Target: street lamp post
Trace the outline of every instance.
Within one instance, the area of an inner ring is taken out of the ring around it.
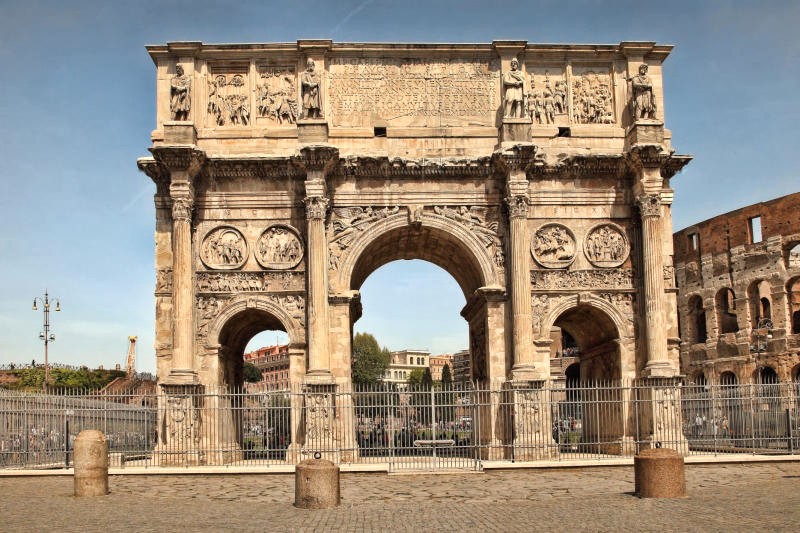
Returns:
[[[49,370],[48,347],[49,343],[55,341],[55,335],[50,332],[50,311],[51,301],[48,293],[46,290],[44,298],[34,297],[32,309],[35,311],[39,310],[37,304],[41,303],[43,310],[43,331],[40,331],[39,338],[44,341],[45,369],[45,375],[43,383],[43,392],[46,393],[49,379]],[[60,301],[56,299],[51,300],[55,302],[55,311],[60,312]]]

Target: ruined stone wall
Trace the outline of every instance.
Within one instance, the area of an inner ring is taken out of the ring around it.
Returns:
[[[731,380],[731,372],[739,383],[748,383],[762,375],[765,367],[773,369],[782,381],[797,379],[800,366],[800,238],[800,192],[765,202],[751,205],[696,224],[674,234],[676,278],[679,289],[679,317],[681,325],[681,369],[692,379],[720,380],[723,373],[728,373],[723,380]],[[761,240],[757,240],[758,232],[755,220],[760,220]]]

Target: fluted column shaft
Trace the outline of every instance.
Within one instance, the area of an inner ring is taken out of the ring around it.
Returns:
[[[322,196],[306,196],[308,255],[308,291],[309,297],[307,305],[308,317],[309,357],[309,374],[330,374],[328,296],[328,288],[327,271],[328,267],[325,228],[325,216],[328,200]]]
[[[511,298],[513,321],[514,372],[533,370],[534,366],[532,335],[532,322],[530,298],[530,272],[528,256],[529,250],[527,223],[528,202],[526,197],[518,196],[509,200],[510,220],[510,238]]]
[[[640,208],[642,223],[642,255],[646,337],[647,357],[646,372],[654,377],[671,375],[667,349],[666,324],[663,306],[664,294],[664,266],[662,248],[662,228],[661,203],[658,194],[645,194],[636,198]]]
[[[191,222],[193,203],[193,197],[189,185],[174,183],[171,187],[173,228],[172,235],[173,265],[173,370],[191,370],[193,366],[193,313],[192,252]]]

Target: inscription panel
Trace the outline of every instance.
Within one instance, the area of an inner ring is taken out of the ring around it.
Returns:
[[[498,61],[482,59],[436,59],[426,60],[402,58],[331,58],[329,68],[329,90],[330,102],[329,119],[334,127],[371,127],[377,123],[395,127],[417,127],[494,126],[500,103],[500,74]]]

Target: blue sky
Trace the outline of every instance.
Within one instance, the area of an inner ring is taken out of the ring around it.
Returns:
[[[71,364],[123,364],[128,335],[139,335],[139,370],[154,370],[153,347],[153,183],[136,169],[135,158],[146,155],[154,122],[155,69],[143,46],[177,40],[213,42],[292,42],[299,38],[330,38],[336,41],[489,42],[495,39],[526,39],[530,42],[618,43],[623,40],[651,40],[677,46],[665,65],[665,115],[677,152],[694,154],[696,160],[673,180],[675,229],[748,204],[798,191],[797,92],[800,82],[800,2],[647,1],[404,1],[238,2],[176,1],[78,2],[0,1],[0,70],[3,79],[0,101],[0,259],[0,363],[42,361],[41,314],[31,311],[31,299],[48,289],[61,299],[63,311],[52,316],[57,340],[51,347],[51,360]],[[390,264],[375,272],[362,287],[365,314],[355,328],[372,332],[389,348],[420,347],[439,352],[466,348],[466,326],[458,314],[464,299],[452,278],[436,267],[416,261]]]

